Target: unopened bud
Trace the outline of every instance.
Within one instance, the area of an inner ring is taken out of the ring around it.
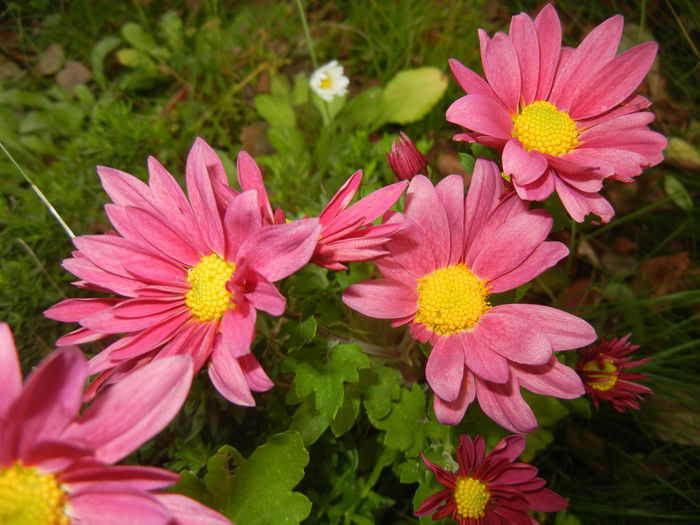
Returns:
[[[427,161],[423,154],[421,154],[409,137],[401,131],[399,141],[393,140],[391,148],[391,152],[387,154],[387,161],[399,180],[410,180],[415,174],[424,173],[426,167]]]

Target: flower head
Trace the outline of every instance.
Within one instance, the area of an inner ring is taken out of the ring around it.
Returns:
[[[648,377],[648,376],[627,371],[628,368],[636,367],[649,361],[651,357],[633,361],[627,356],[640,346],[629,344],[630,333],[623,337],[610,340],[603,340],[599,343],[579,351],[579,358],[577,364],[577,370],[583,381],[587,394],[597,408],[601,401],[608,401],[619,412],[624,412],[626,407],[639,410],[639,402],[643,395],[653,394],[651,389],[634,381]]]
[[[646,110],[650,105],[649,100],[633,93],[652,65],[658,46],[653,42],[644,43],[616,56],[623,25],[622,16],[614,16],[596,27],[576,49],[561,46],[561,24],[554,8],[548,4],[533,20],[523,13],[512,18],[509,34],[498,33],[491,39],[480,29],[479,35],[485,80],[453,58],[449,63],[454,76],[467,95],[454,102],[447,111],[447,120],[471,130],[454,138],[501,149],[504,172],[511,177],[518,195],[524,200],[544,200],[555,190],[569,214],[580,223],[588,213],[595,213],[606,223],[614,214],[612,207],[599,193],[605,178],[631,183],[642,169],[660,163],[667,139],[647,127],[655,116]]]
[[[391,235],[402,227],[400,223],[377,225],[370,224],[394,205],[409,183],[402,181],[386,186],[369,194],[352,205],[348,206],[358,190],[362,179],[362,171],[356,171],[337,192],[319,216],[321,227],[321,236],[312,257],[311,262],[332,270],[343,270],[347,268],[343,263],[372,260],[387,253],[383,246],[389,241]]]
[[[406,226],[385,245],[389,254],[376,262],[383,278],[352,285],[344,293],[343,300],[350,307],[368,316],[394,320],[393,327],[409,323],[411,335],[422,342],[431,341],[432,349],[426,367],[426,377],[435,394],[434,405],[436,416],[441,423],[455,424],[461,421],[469,404],[476,398],[486,414],[502,426],[516,432],[527,433],[537,428],[534,414],[520,395],[521,386],[536,393],[565,398],[579,397],[585,390],[576,372],[558,361],[552,352],[580,347],[595,340],[594,329],[582,319],[553,308],[531,304],[493,304],[492,295],[515,288],[533,279],[568,254],[567,248],[559,242],[545,242],[553,221],[544,210],[528,210],[526,204],[511,193],[501,199],[503,185],[499,170],[494,163],[478,159],[468,194],[464,199],[463,177],[451,174],[434,187],[427,178],[417,174],[411,181],[406,198],[405,215],[394,213],[385,221],[388,225],[403,220]]]
[[[431,462],[422,454],[423,463],[435,474],[437,481],[446,487],[426,499],[415,512],[416,517],[434,513],[433,520],[449,516],[460,525],[494,525],[503,523],[526,524],[537,523],[526,513],[531,510],[547,512],[560,511],[569,504],[559,495],[544,487],[545,481],[537,476],[538,470],[529,464],[515,462],[525,448],[525,437],[512,435],[504,438],[486,455],[483,437],[477,436],[473,441],[469,436],[461,435],[457,453],[458,471],[452,473]]]
[[[23,384],[13,338],[8,326],[2,322],[0,326],[0,484],[0,523],[67,525],[74,523],[94,523],[97,515],[104,523],[113,522],[185,525],[198,520],[229,525],[229,520],[187,497],[172,493],[154,492],[175,484],[179,478],[177,474],[161,468],[133,466],[112,466],[164,428],[179,410],[187,395],[192,377],[192,364],[189,356],[173,356],[155,361],[130,375],[101,395],[79,416],[84,385],[88,376],[86,360],[77,347],[68,347],[54,352],[43,360]]]
[[[347,95],[347,90],[349,83],[348,77],[344,76],[343,66],[339,65],[337,60],[333,60],[328,63],[320,67],[312,73],[309,83],[312,90],[321,98],[327,102],[331,102],[336,97]]]
[[[422,173],[426,169],[427,160],[420,152],[412,141],[404,132],[400,132],[400,139],[392,141],[391,152],[387,154],[387,160],[392,170],[400,180],[409,180],[415,175]]]
[[[222,395],[234,403],[249,406],[256,404],[250,391],[265,391],[274,386],[249,349],[254,337],[257,309],[278,316],[284,312],[286,302],[272,283],[289,275],[307,263],[316,245],[321,228],[317,219],[306,219],[285,224],[271,224],[264,217],[261,195],[256,189],[229,195],[229,202],[217,201],[211,184],[222,162],[212,162],[213,151],[199,138],[188,155],[186,171],[188,199],[172,176],[153,157],[148,161],[150,177],[148,185],[126,173],[106,167],[97,168],[105,189],[115,203],[106,205],[106,212],[118,234],[82,236],[74,240],[77,250],[62,265],[80,278],[78,286],[120,296],[66,300],[47,310],[46,315],[55,320],[80,323],[82,327],[58,340],[60,346],[97,340],[113,334],[128,334],[110,345],[89,362],[89,374],[102,373],[90,386],[91,394],[128,372],[158,357],[189,353],[197,371],[211,358],[209,373],[211,380]]]

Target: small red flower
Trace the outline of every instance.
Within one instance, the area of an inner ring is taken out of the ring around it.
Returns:
[[[631,361],[628,355],[638,349],[639,345],[632,345],[628,341],[632,334],[628,334],[622,338],[613,339],[609,341],[603,340],[598,344],[584,349],[579,352],[579,359],[577,365],[577,370],[584,383],[587,394],[597,408],[602,400],[610,402],[615,410],[623,413],[626,407],[639,410],[640,406],[638,401],[642,399],[642,395],[653,393],[651,389],[633,381],[649,377],[640,373],[627,372],[626,369],[640,365],[649,361],[651,356],[637,361]]]
[[[525,437],[516,435],[507,436],[500,441],[489,454],[485,454],[485,445],[482,436],[477,436],[473,441],[468,435],[462,435],[457,452],[458,471],[451,473],[434,464],[421,455],[424,462],[435,475],[438,482],[446,487],[427,498],[414,513],[417,517],[434,513],[432,519],[436,520],[449,516],[459,525],[520,524],[529,525],[539,523],[526,513],[531,510],[549,512],[558,511],[568,506],[567,501],[551,490],[544,488],[545,480],[537,476],[538,470],[529,464],[515,462],[525,448]]]
[[[392,141],[391,152],[386,154],[388,163],[399,180],[409,180],[415,175],[420,174],[424,174],[427,162],[426,158],[422,155],[409,137],[401,131],[399,141]]]

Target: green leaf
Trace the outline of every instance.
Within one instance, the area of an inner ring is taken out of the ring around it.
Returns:
[[[391,410],[392,402],[400,396],[402,378],[401,374],[398,370],[384,366],[377,366],[370,369],[361,371],[360,376],[363,387],[364,397],[363,403],[366,411],[374,417],[378,419],[384,418]]]
[[[442,97],[448,85],[447,78],[439,69],[432,67],[421,68],[401,71],[394,76],[385,87],[382,98],[382,122],[391,123],[405,124],[417,121],[424,117]]]
[[[254,97],[254,103],[257,111],[263,118],[273,126],[284,128],[294,128],[296,123],[296,117],[294,111],[289,102],[279,96],[264,94],[260,94]]]
[[[351,99],[344,109],[344,113],[357,129],[376,129],[376,123],[379,122],[382,115],[382,102],[383,90],[379,87],[374,87],[365,90]]]
[[[331,423],[331,428],[336,438],[351,429],[359,414],[359,410],[361,402],[360,390],[356,384],[350,384],[345,392],[343,403]]]
[[[161,18],[159,24],[162,36],[167,43],[170,49],[176,53],[180,53],[184,49],[183,30],[183,24],[182,20],[175,11],[167,11]]]
[[[294,84],[292,96],[293,105],[296,106],[302,105],[307,103],[309,99],[309,93],[310,89],[308,76],[304,73],[298,73],[294,78]]]
[[[682,183],[675,177],[669,174],[664,177],[664,190],[670,199],[680,208],[686,211],[688,211],[692,209],[694,205],[692,198]]]
[[[292,430],[272,436],[263,446],[257,448],[247,460],[235,448],[225,445],[209,461],[205,484],[208,490],[214,497],[214,504],[238,525],[267,525],[272,523],[280,525],[296,524],[310,515],[311,503],[305,495],[292,490],[304,476],[304,467],[309,463],[309,456],[298,433]]]
[[[305,446],[309,446],[315,442],[324,432],[331,422],[330,416],[320,413],[314,406],[313,399],[309,397],[305,399],[295,412],[290,426],[290,430],[295,430],[301,435]]]
[[[423,424],[426,420],[425,408],[426,400],[424,391],[415,383],[411,389],[401,388],[399,400],[392,404],[391,411],[385,418],[379,419],[368,413],[369,420],[377,428],[386,432],[383,439],[384,445],[404,451],[408,457],[416,455],[423,449],[424,441],[424,433]]]
[[[152,36],[145,31],[139,24],[133,23],[126,23],[122,28],[122,34],[127,43],[136,49],[150,54],[155,47],[156,49],[156,43]]]
[[[285,127],[272,125],[268,131],[268,138],[270,143],[277,151],[290,154],[296,157],[305,150],[306,144],[304,135],[297,129],[293,127]]]
[[[92,48],[90,56],[91,69],[94,77],[98,84],[104,89],[108,83],[104,72],[104,60],[106,56],[120,45],[122,41],[121,39],[115,36],[109,36],[102,39]]]

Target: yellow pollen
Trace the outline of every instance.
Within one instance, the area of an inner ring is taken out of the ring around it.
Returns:
[[[64,510],[66,502],[66,494],[52,474],[42,474],[33,467],[24,467],[20,461],[9,467],[0,467],[0,525],[69,525],[69,519]]]
[[[326,90],[331,88],[332,82],[330,76],[325,76],[321,81],[320,88]]]
[[[615,385],[617,381],[617,368],[612,359],[603,359],[603,368],[600,367],[596,359],[586,362],[583,366],[583,371],[590,372],[586,375],[592,379],[602,379],[602,381],[587,381],[588,386],[596,390],[605,391],[612,389]]]
[[[527,151],[536,150],[542,153],[558,156],[568,153],[579,144],[578,137],[579,133],[574,121],[567,112],[558,110],[552,103],[545,101],[537,101],[525,107],[513,118],[514,122],[513,136],[519,140]]]
[[[481,280],[464,264],[441,268],[426,276],[418,279],[418,312],[414,320],[427,326],[433,331],[441,335],[447,335],[471,329],[476,325],[483,314],[491,308],[488,298],[488,289],[485,282]]]
[[[230,300],[232,295],[226,289],[226,285],[235,270],[235,264],[227,262],[215,254],[202,257],[199,263],[190,270],[187,279],[192,286],[190,291],[186,294],[185,299],[186,304],[190,309],[193,315],[201,321],[210,321],[220,319],[229,307],[233,306]]]
[[[454,497],[458,514],[461,518],[468,519],[474,519],[483,518],[485,514],[485,508],[491,497],[486,484],[472,478],[458,477],[454,491]]]

